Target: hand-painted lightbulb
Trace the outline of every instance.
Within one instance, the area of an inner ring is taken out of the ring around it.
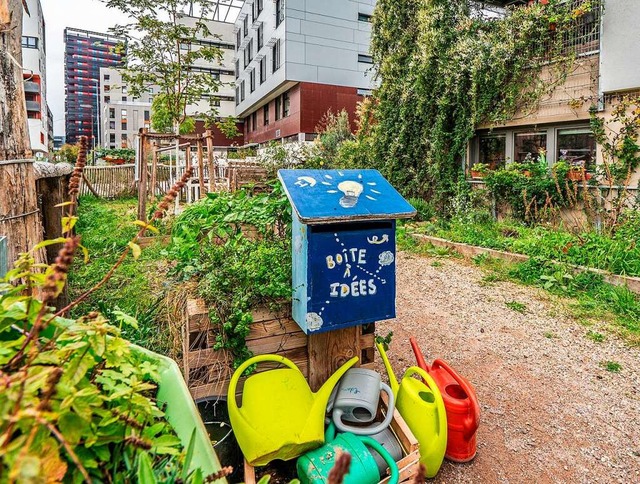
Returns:
[[[363,190],[363,185],[357,182],[353,181],[344,181],[338,184],[338,188],[344,195],[340,201],[340,205],[345,208],[349,208],[354,207],[357,203],[360,196]]]

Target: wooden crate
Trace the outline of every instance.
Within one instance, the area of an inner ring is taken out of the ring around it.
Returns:
[[[398,440],[403,450],[403,457],[397,461],[399,472],[399,482],[404,483],[412,481],[418,470],[420,454],[419,453],[419,443],[398,411],[394,408],[394,416],[390,425],[391,429]],[[256,475],[254,467],[244,460],[244,484],[256,484]],[[380,418],[385,415],[388,408],[388,398],[386,394],[382,394],[380,405]],[[387,477],[378,483],[381,484],[387,484],[391,478]]]
[[[183,326],[183,369],[186,380],[194,399],[226,395],[230,379],[233,373],[231,365],[232,360],[227,351],[213,349],[215,342],[215,332],[211,325],[207,307],[202,299],[188,299],[186,306],[185,324]],[[257,355],[266,354],[279,354],[291,360],[300,368],[305,378],[309,378],[309,339],[290,316],[290,309],[283,310],[279,313],[274,313],[267,308],[257,308],[252,312],[253,322],[246,340],[248,349]],[[369,368],[373,367],[375,329],[375,325],[371,324],[358,328],[356,345],[361,361],[361,366]],[[264,363],[259,365],[257,371],[263,371],[277,367],[276,363]],[[241,379],[237,390],[241,392],[245,378]]]

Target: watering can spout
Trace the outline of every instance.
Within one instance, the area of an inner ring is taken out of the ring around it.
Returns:
[[[376,343],[376,346],[383,360],[384,365],[388,374],[391,388],[394,395],[397,398],[399,388],[399,384],[397,379],[394,373],[385,351],[382,343]]]
[[[334,388],[345,373],[350,368],[360,360],[356,355],[345,363],[328,378],[319,390],[315,393],[314,404],[314,410],[317,409],[323,416],[326,409],[329,399]]]
[[[428,372],[431,370],[425,360],[416,340],[414,337],[410,337],[410,343],[416,358],[417,362],[417,366],[424,370]]]

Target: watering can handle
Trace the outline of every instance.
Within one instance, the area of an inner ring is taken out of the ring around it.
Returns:
[[[466,420],[464,425],[465,429],[465,437],[469,438],[478,428],[480,421],[480,409],[474,389],[467,380],[463,378],[456,372],[445,362],[439,359],[435,359],[432,365],[432,368],[440,367],[447,371],[461,387],[471,401],[472,406],[474,410],[474,416],[471,420]]]
[[[239,381],[243,374],[251,365],[263,362],[274,362],[282,364],[292,369],[299,371],[299,368],[290,360],[282,356],[276,355],[267,354],[263,355],[258,355],[251,358],[240,365],[235,371],[229,383],[227,398],[227,405],[237,410],[238,408],[236,400],[236,388]]]
[[[393,418],[395,403],[394,395],[390,387],[381,381],[380,385],[380,389],[386,393],[388,397],[388,407],[387,414],[384,420],[378,424],[372,427],[357,427],[345,425],[342,421],[342,417],[343,411],[340,409],[334,409],[332,414],[333,418],[333,422],[338,430],[342,432],[349,432],[359,436],[372,435],[381,432],[389,426]]]
[[[378,442],[371,437],[363,436],[357,437],[366,445],[374,449],[384,460],[389,467],[390,471],[390,476],[388,484],[397,484],[399,481],[399,471],[396,463],[393,458],[383,446]]]
[[[403,380],[415,374],[421,377],[436,397],[435,404],[438,408],[439,422],[439,433],[446,432],[447,426],[447,422],[446,411],[440,390],[431,376],[424,370],[416,366],[412,366],[406,370],[403,376]]]

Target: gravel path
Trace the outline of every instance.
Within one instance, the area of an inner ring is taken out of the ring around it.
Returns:
[[[384,335],[392,329],[394,336],[389,355],[397,373],[415,363],[408,341],[410,335],[416,336],[428,362],[441,357],[468,378],[475,386],[482,409],[482,421],[478,435],[478,456],[469,464],[444,464],[435,482],[625,482],[640,482],[640,349],[628,347],[614,336],[607,336],[604,342],[594,342],[586,337],[587,330],[566,315],[560,302],[543,291],[506,282],[482,285],[483,271],[461,260],[438,259],[441,266],[434,259],[401,252],[398,257],[397,319],[378,324],[378,333]],[[622,367],[619,373],[607,372],[600,364],[606,361],[615,361]],[[520,313],[506,306],[511,301],[526,304],[526,312]]]

